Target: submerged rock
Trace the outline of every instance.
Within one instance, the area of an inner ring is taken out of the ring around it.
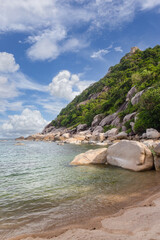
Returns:
[[[80,165],[97,164],[102,164],[106,163],[107,159],[107,148],[99,148],[101,149],[90,150],[84,153],[82,153],[76,156],[72,162],[69,164],[74,165]]]
[[[112,165],[121,167],[127,169],[133,170],[134,171],[138,171],[149,170],[153,168],[153,156],[149,148],[148,148],[142,143],[134,141],[123,140],[109,147],[107,153],[108,151],[107,158],[107,162]]]

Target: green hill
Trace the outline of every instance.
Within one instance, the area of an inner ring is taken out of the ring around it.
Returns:
[[[74,127],[80,124],[86,123],[90,127],[94,117],[96,114],[104,114],[105,117],[118,111],[118,115],[121,121],[123,121],[124,117],[128,114],[135,112],[139,113],[136,119],[134,128],[136,132],[141,133],[147,128],[153,127],[160,131],[160,46],[158,45],[153,48],[149,48],[144,51],[142,51],[136,48],[132,48],[132,51],[124,56],[120,61],[120,63],[110,68],[107,74],[103,78],[86,89],[62,110],[55,120],[52,121],[52,125],[56,127]],[[132,104],[131,98],[126,101],[127,94],[133,86],[135,90],[134,95],[139,92],[145,90],[137,103]],[[124,123],[129,134],[131,130],[130,121]],[[106,129],[113,126],[107,126]]]

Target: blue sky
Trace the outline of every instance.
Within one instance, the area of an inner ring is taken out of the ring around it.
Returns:
[[[142,50],[160,44],[160,0],[66,0],[11,0],[0,0],[0,110],[0,137],[12,137],[22,135],[26,135],[41,131],[48,122],[55,118],[61,109],[88,86],[103,77],[107,72],[109,67],[116,64],[133,46],[137,46]]]

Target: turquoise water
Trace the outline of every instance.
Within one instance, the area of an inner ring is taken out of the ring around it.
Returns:
[[[95,147],[86,145],[81,146],[73,145],[67,145],[61,146],[51,142],[32,142],[26,141],[23,146],[17,146],[13,140],[5,142],[0,142],[0,239],[4,239],[22,234],[52,230],[56,227],[60,227],[66,224],[75,223],[80,221],[80,219],[85,219],[104,214],[115,212],[127,202],[132,202],[140,197],[143,192],[144,196],[149,191],[159,187],[160,174],[152,171],[141,173],[136,173],[121,169],[107,166],[70,166],[69,164],[76,155],[89,149]]]

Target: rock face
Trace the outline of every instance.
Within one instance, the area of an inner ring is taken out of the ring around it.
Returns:
[[[155,129],[151,128],[146,130],[146,135],[149,140],[151,138],[156,139],[160,137],[160,133]]]
[[[131,100],[134,95],[137,91],[136,87],[135,86],[131,88],[127,95],[126,100],[127,101]]]
[[[98,126],[98,125],[102,120],[104,116],[103,114],[99,114],[95,116],[92,122],[91,126],[94,127]]]
[[[117,117],[117,113],[115,113],[106,117],[101,121],[99,125],[103,127],[103,126],[108,125],[112,124],[110,123],[114,121],[113,120]]]
[[[87,124],[79,124],[77,127],[77,132],[83,131],[87,129]]]
[[[138,104],[140,100],[140,98],[144,92],[144,90],[141,91],[137,93],[136,94],[131,100],[132,105]]]
[[[55,130],[55,127],[51,124],[53,123],[50,123],[43,129],[42,134],[46,134],[51,132]]]
[[[129,114],[124,117],[122,125],[123,124],[124,126],[125,123],[131,120],[135,117],[137,113],[135,112],[130,114]]]
[[[127,169],[135,171],[139,171],[148,170],[153,168],[153,157],[151,151],[142,143],[134,141],[123,140],[117,143],[116,143],[108,148],[107,161],[108,163],[112,165],[121,167]]]
[[[103,133],[104,131],[102,127],[101,126],[97,126],[93,132],[92,134],[94,135],[98,135],[99,133]]]
[[[74,159],[70,164],[73,165],[80,165],[97,164],[102,164],[106,163],[107,159],[107,149],[105,148],[99,148],[101,149],[90,150],[84,153],[77,155]]]

